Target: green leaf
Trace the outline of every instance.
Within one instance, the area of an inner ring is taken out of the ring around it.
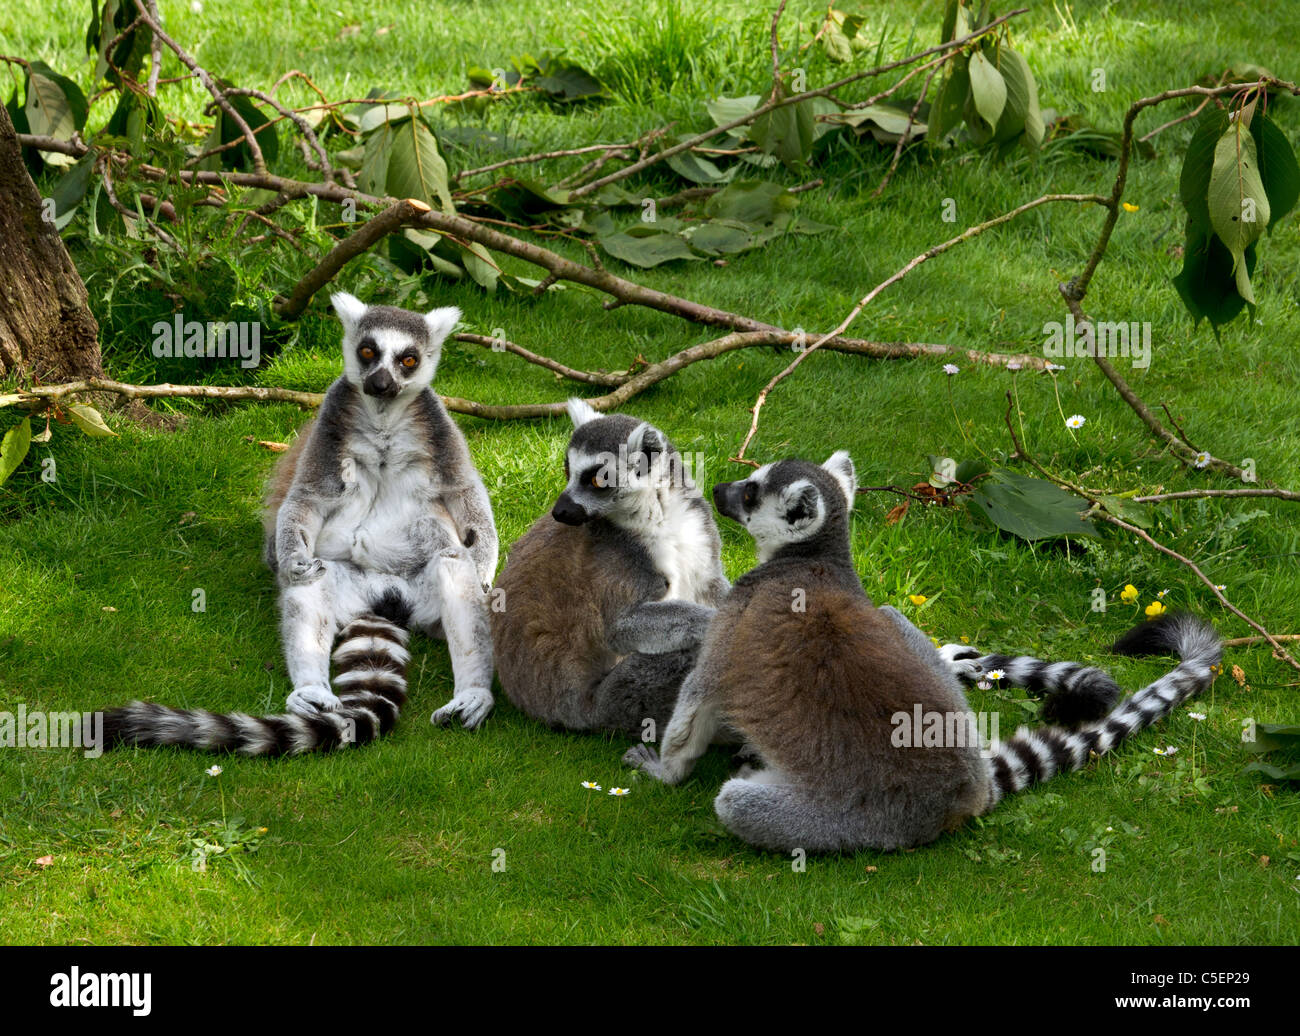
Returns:
[[[0,484],[4,483],[19,466],[29,450],[31,439],[31,430],[30,419],[25,419],[22,423],[9,430],[0,443]]]
[[[689,241],[693,248],[711,256],[742,253],[754,247],[754,234],[745,224],[731,220],[718,220],[701,224],[690,234]]]
[[[970,92],[970,78],[967,59],[963,57],[953,60],[951,71],[944,80],[939,93],[931,107],[927,135],[931,145],[940,145],[950,133],[960,125],[964,108]]]
[[[212,132],[204,143],[204,151],[239,140],[236,146],[209,156],[200,163],[200,168],[205,170],[228,169],[248,169],[252,167],[252,153],[240,127],[222,108],[218,107]],[[244,121],[255,136],[268,168],[273,168],[278,158],[279,142],[274,125],[259,132],[259,127],[267,126],[270,121],[252,102],[246,95],[228,96],[229,105]],[[218,86],[229,87],[228,83],[217,79]]]
[[[822,36],[822,46],[828,58],[834,63],[844,63],[850,61],[853,56],[853,49],[848,36],[836,25],[832,22],[826,26],[826,29]]]
[[[61,230],[71,219],[77,207],[87,192],[98,156],[96,152],[92,150],[65,172],[53,186],[50,195],[55,204],[55,227]]]
[[[1240,125],[1239,120],[1234,122],[1216,144],[1207,200],[1211,225],[1232,256],[1237,292],[1249,303],[1254,304],[1255,300],[1243,256],[1246,249],[1260,237],[1270,219],[1269,202],[1260,178],[1254,137]]]
[[[1246,299],[1239,294],[1233,272],[1233,259],[1226,247],[1207,225],[1203,230],[1195,230],[1189,217],[1182,269],[1172,282],[1195,324],[1206,318],[1216,330],[1236,318],[1246,304]],[[1253,275],[1256,262],[1256,245],[1252,244],[1244,253],[1244,266],[1248,276]]]
[[[1045,130],[1038,104],[1036,81],[1024,57],[1008,46],[1004,45],[998,50],[998,68],[1005,80],[1007,93],[1006,106],[993,138],[999,141],[1009,140],[1023,133],[1028,145],[1035,148],[1041,144]]]
[[[1210,109],[1198,122],[1184,157],[1179,186],[1180,198],[1188,214],[1191,228],[1208,230],[1211,226],[1208,205],[1209,185],[1214,166],[1216,146],[1228,127],[1228,112],[1218,109]]]
[[[1284,133],[1265,115],[1252,120],[1250,130],[1255,142],[1260,178],[1269,203],[1270,217],[1266,228],[1271,232],[1272,227],[1295,206],[1300,197],[1300,166]]]
[[[714,219],[734,220],[750,226],[759,226],[781,221],[788,222],[789,214],[798,204],[797,197],[790,194],[781,185],[767,181],[744,180],[734,182],[708,199],[704,208],[705,214]]]
[[[1070,535],[1083,536],[1098,536],[1095,528],[1081,513],[1087,506],[1085,501],[1049,482],[1002,469],[995,469],[974,488],[970,505],[1001,529],[1027,541]]]
[[[87,404],[75,403],[67,406],[67,411],[73,422],[85,435],[92,437],[116,437],[117,433],[113,432],[107,425],[97,410]]]
[[[1258,753],[1265,753],[1280,750],[1300,750],[1300,725],[1288,724],[1262,724],[1255,725],[1255,740],[1246,743],[1247,750]]]
[[[788,104],[767,112],[755,119],[750,128],[750,137],[764,152],[776,156],[787,168],[797,172],[805,169],[815,136],[815,107],[805,100],[792,104]],[[787,96],[781,87],[781,96]]]
[[[718,97],[705,103],[705,107],[717,127],[721,126],[748,115],[762,103],[762,97],[758,95],[748,95],[736,98]],[[741,126],[729,132],[739,138],[744,135],[745,127]]]
[[[686,179],[697,184],[713,185],[730,181],[735,175],[739,166],[735,166],[724,172],[714,162],[707,158],[689,151],[683,151],[668,157],[665,161],[673,170]]]
[[[975,51],[971,56],[969,68],[971,88],[975,108],[979,115],[988,125],[991,130],[997,126],[1007,102],[1007,83],[1003,76],[981,52]]]
[[[421,119],[407,119],[396,128],[388,167],[387,192],[397,198],[417,198],[431,205],[439,205],[444,213],[450,214],[455,212],[449,189],[447,166],[438,148],[436,138]]]
[[[32,61],[25,83],[26,100],[24,110],[30,133],[68,140],[85,126],[89,106],[84,94],[73,81],[55,72],[42,61]],[[72,157],[55,152],[41,152],[41,156],[50,166],[70,167],[75,161]]]
[[[566,103],[597,98],[603,96],[605,92],[604,87],[596,77],[576,64],[556,59],[547,64],[546,74],[531,80],[532,85],[536,85],[554,99]]]
[[[1300,781],[1300,761],[1282,765],[1277,765],[1261,761],[1254,761],[1243,767],[1242,773],[1258,772],[1274,780]]]
[[[467,246],[459,246],[460,258],[466,271],[474,281],[491,293],[495,291],[501,270],[492,259],[490,253],[486,247],[476,242],[469,242]]]
[[[630,264],[643,268],[650,268],[675,259],[700,260],[683,238],[674,233],[653,232],[637,234],[627,232],[615,233],[598,239],[601,246],[610,254]]]
[[[883,144],[895,144],[906,132],[910,140],[918,140],[926,135],[928,125],[918,117],[914,122],[910,120],[913,104],[901,105],[886,103],[877,103],[861,109],[853,109],[829,114],[826,123],[851,125],[859,133],[870,132],[876,141]]]

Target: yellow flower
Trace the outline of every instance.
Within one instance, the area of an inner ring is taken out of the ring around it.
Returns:
[[[925,603],[927,599],[926,595],[914,594],[909,596],[909,599],[913,605],[919,606]]]
[[[1137,212],[1141,206],[1127,202],[1123,202],[1122,205],[1123,209],[1128,212]]]
[[[1135,586],[1128,584],[1124,588],[1120,595],[1121,602],[1132,604],[1138,600],[1139,592]]]
[[[1167,609],[1160,601],[1154,601],[1145,608],[1144,613],[1149,619],[1153,619],[1165,613]]]

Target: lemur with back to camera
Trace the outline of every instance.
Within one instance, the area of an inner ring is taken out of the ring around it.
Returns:
[[[459,719],[467,729],[479,726],[492,708],[493,661],[485,595],[498,563],[498,541],[489,499],[462,434],[430,387],[445,339],[461,316],[458,308],[446,307],[419,314],[387,306],[370,306],[343,292],[331,298],[343,326],[343,374],[329,389],[318,414],[279,461],[268,487],[264,559],[278,579],[283,649],[292,687],[285,714],[257,717],[236,713],[222,714],[137,702],[105,714],[108,744],[176,745],[254,755],[292,754],[366,742],[391,729],[406,698],[407,635],[410,627],[447,640],[454,676],[453,700],[433,714],[436,724]],[[331,649],[336,641],[334,685],[330,684]]]
[[[662,755],[643,742],[626,752],[625,762],[670,785],[683,780],[724,723],[737,731],[761,762],[725,782],[715,800],[716,814],[730,831],[751,844],[773,850],[837,851],[901,849],[925,844],[992,808],[1008,794],[1076,769],[1162,717],[1211,683],[1221,657],[1221,640],[1209,624],[1189,614],[1169,614],[1135,627],[1111,648],[1121,654],[1175,653],[1182,660],[1176,668],[1111,709],[1119,690],[1105,673],[1072,664],[999,656],[973,659],[974,649],[950,644],[943,654],[896,609],[872,606],[857,576],[850,553],[849,520],[857,484],[849,455],[839,451],[821,466],[793,459],[765,466],[746,479],[713,487],[718,511],[745,527],[755,540],[759,565],[738,580],[715,614],[661,741]],[[1010,678],[1051,694],[1045,712],[1082,725],[1023,728],[984,757],[957,674],[976,677],[991,658]],[[959,717],[966,727],[955,743],[932,747],[898,745],[891,717],[921,710]]]
[[[712,513],[668,436],[648,423],[623,415],[602,415],[575,398],[567,405],[574,428],[565,452],[565,488],[556,501],[511,548],[494,592],[491,620],[499,680],[508,698],[525,713],[554,727],[583,731],[611,730],[642,736],[650,719],[660,728],[667,722],[683,678],[690,669],[712,612],[729,588],[720,561],[720,540]]]

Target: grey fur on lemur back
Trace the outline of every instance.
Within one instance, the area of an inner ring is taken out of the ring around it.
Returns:
[[[553,506],[513,545],[496,584],[491,621],[498,676],[508,699],[529,715],[551,726],[580,731],[612,730],[640,735],[648,718],[661,727],[670,714],[681,680],[689,669],[713,606],[728,589],[720,564],[720,542],[710,509],[681,467],[680,456],[662,431],[624,415],[602,417],[579,401],[570,402],[575,428],[566,451],[566,488]]]

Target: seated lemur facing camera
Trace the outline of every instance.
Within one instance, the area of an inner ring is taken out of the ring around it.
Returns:
[[[282,456],[268,486],[264,559],[278,580],[282,644],[292,689],[285,714],[257,717],[238,713],[222,714],[137,702],[105,714],[108,744],[176,745],[254,755],[292,754],[368,742],[391,729],[407,696],[408,630],[446,638],[454,676],[454,698],[432,716],[437,724],[459,719],[467,729],[479,726],[492,708],[493,659],[485,592],[496,570],[498,542],[489,498],[462,435],[431,386],[444,342],[461,315],[454,306],[419,314],[388,306],[371,306],[341,292],[331,299],[343,326],[343,374],[329,389],[317,416]]]
[[[720,540],[712,513],[667,435],[650,424],[624,415],[604,416],[576,398],[567,406],[574,428],[565,453],[566,487],[552,507],[511,547],[494,591],[491,620],[499,680],[508,699],[527,714],[553,727],[582,731],[619,731],[639,737],[667,722],[683,678],[691,668],[712,611],[730,589],[720,562]]]
[[[1077,665],[979,654],[966,646],[949,645],[942,655],[925,635],[892,607],[873,607],[856,573],[850,551],[849,521],[857,484],[849,455],[839,451],[822,466],[793,459],[763,466],[746,479],[713,487],[718,511],[743,526],[755,540],[759,564],[737,581],[711,621],[694,667],[684,682],[658,753],[646,743],[628,750],[625,762],[670,785],[684,780],[724,723],[738,732],[758,761],[725,783],[714,801],[718,818],[736,836],[763,849],[807,852],[902,849],[927,843],[992,808],[1005,796],[1085,765],[1211,684],[1221,656],[1220,638],[1206,622],[1188,614],[1172,614],[1138,625],[1112,647],[1122,654],[1175,653],[1179,666],[1113,708],[1119,690],[1105,673]],[[990,661],[1003,666],[1009,678],[1050,694],[1044,713],[1081,725],[1023,729],[985,754],[957,675],[976,678]],[[954,718],[962,735],[936,744],[898,737],[897,715],[919,711]]]

